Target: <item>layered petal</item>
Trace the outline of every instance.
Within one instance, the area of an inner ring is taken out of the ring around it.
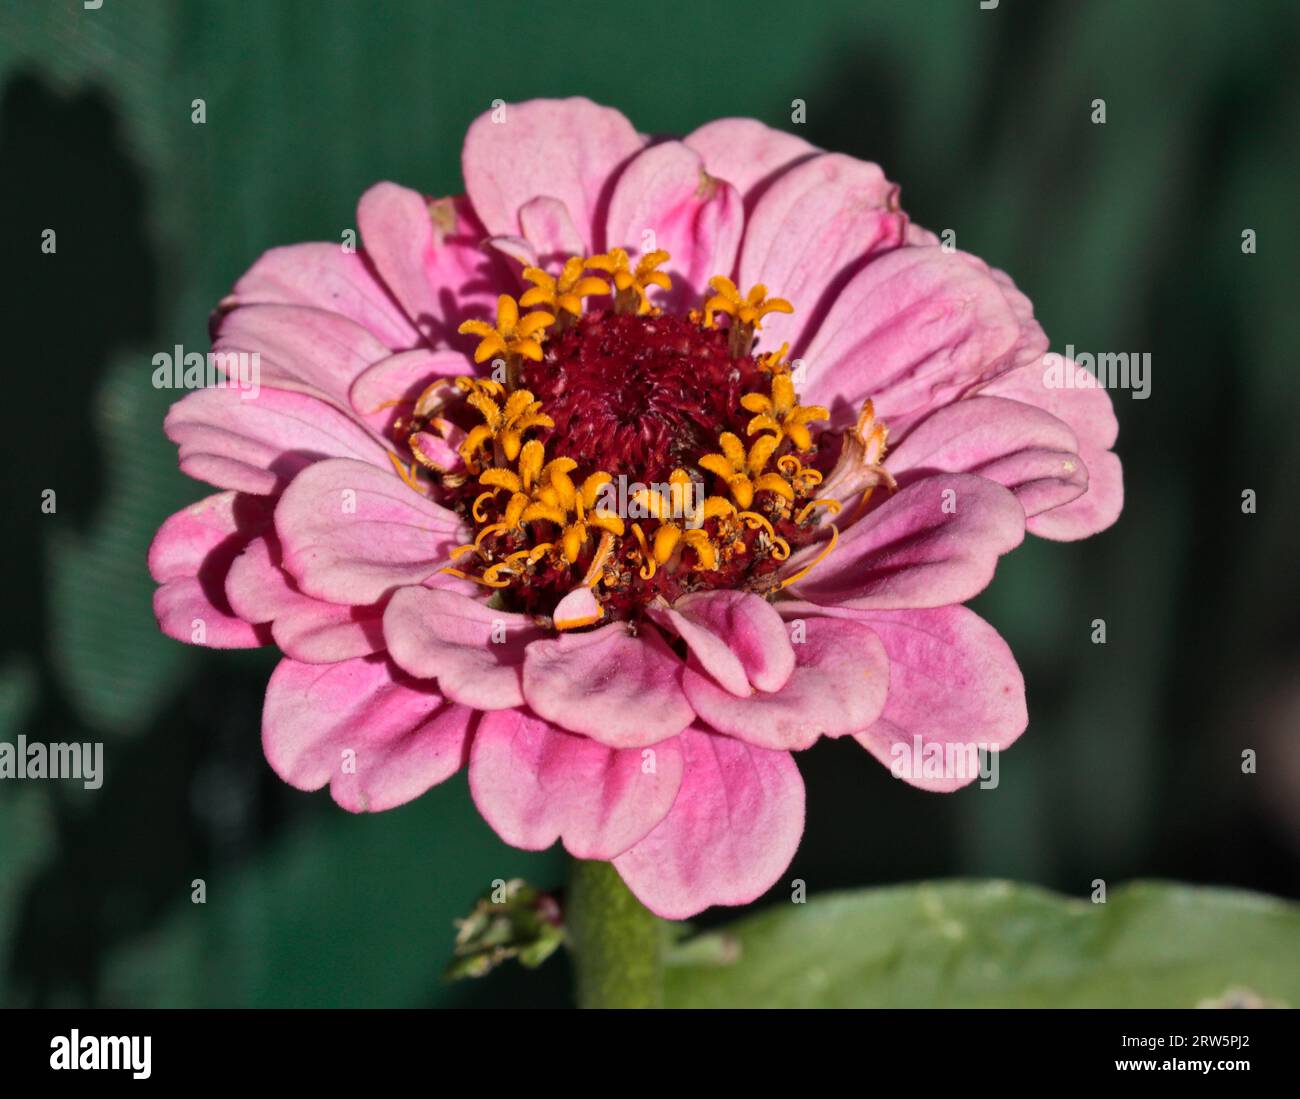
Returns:
[[[733,271],[744,220],[740,194],[728,183],[706,174],[701,156],[681,142],[664,142],[639,153],[628,165],[615,186],[610,200],[606,237],[609,247],[624,247],[631,255],[663,248],[671,254],[672,291],[654,298],[675,308],[698,301],[712,276]]]
[[[382,655],[322,665],[281,660],[268,685],[263,715],[262,744],[268,763],[285,782],[301,790],[316,790],[328,783],[335,802],[351,812],[379,812],[410,801],[458,771],[467,758],[473,713],[472,709],[449,702],[429,686],[409,681]]]
[[[787,342],[793,347],[803,347],[849,279],[876,253],[903,244],[908,218],[892,204],[898,190],[877,165],[838,154],[824,154],[807,159],[782,174],[755,205],[747,224],[740,257],[738,282],[745,288],[760,283],[798,306],[794,314],[773,314],[763,321],[764,346],[774,349]]]
[[[226,576],[239,552],[271,523],[269,503],[258,497],[225,492],[207,497],[170,516],[157,531],[148,553],[148,566],[153,579],[161,585],[154,593],[153,606],[162,633],[179,641],[216,648],[256,648],[268,642],[270,632],[238,617],[223,592]]]
[[[221,306],[226,309],[255,304],[297,305],[335,312],[360,325],[388,348],[407,348],[420,341],[420,333],[390,294],[365,253],[344,249],[341,243],[315,242],[275,248],[263,254],[239,280]]]
[[[1010,491],[978,475],[947,474],[925,477],[904,488],[842,532],[835,550],[806,576],[789,587],[790,594],[821,605],[843,605],[864,609],[898,609],[942,606],[964,602],[982,590],[991,580],[998,558],[1021,543],[1024,531],[1024,510]],[[821,547],[816,545],[793,556],[786,566],[792,573],[808,564]]]
[[[407,412],[427,387],[437,379],[475,373],[472,361],[462,353],[448,349],[431,350],[420,349],[399,353],[375,363],[362,372],[352,384],[349,395],[352,410],[374,431],[381,434],[386,433],[398,412]]]
[[[795,668],[785,683],[775,691],[756,691],[742,699],[722,688],[712,677],[693,665],[686,668],[682,689],[699,718],[714,729],[763,748],[790,751],[808,748],[821,736],[837,737],[867,729],[881,715],[889,685],[889,667],[884,648],[870,627],[858,622],[818,616],[814,613],[791,622]]]
[[[767,126],[757,120],[744,118],[727,118],[708,122],[682,140],[702,156],[708,175],[728,181],[740,192],[747,212],[753,209],[758,199],[772,182],[794,165],[820,151],[802,138]]]
[[[1010,648],[993,627],[967,608],[959,606],[885,612],[819,608],[794,604],[782,608],[786,618],[806,613],[836,615],[870,626],[882,641],[889,657],[890,691],[880,720],[854,737],[897,776],[917,787],[936,791],[953,791],[979,778],[979,750],[1002,750],[1015,741],[1028,725],[1024,681]]]
[[[218,365],[232,355],[255,356],[262,386],[312,395],[350,415],[352,410],[347,396],[354,379],[372,363],[388,357],[391,351],[364,327],[338,313],[309,307],[282,305],[247,305],[218,318],[212,349]]]
[[[1072,429],[1057,417],[1022,401],[990,397],[973,397],[942,407],[923,419],[890,454],[888,467],[901,485],[939,471],[977,473],[1014,491],[1028,517],[1062,506],[1082,494],[1088,486],[1088,472],[1078,454],[1079,445]]]
[[[548,195],[539,195],[523,205],[518,212],[518,219],[524,239],[535,252],[530,265],[540,265],[553,270],[561,266],[568,257],[583,254],[586,235],[578,229],[568,208],[563,202]]]
[[[429,345],[471,346],[455,332],[465,318],[491,316],[497,294],[506,286],[506,271],[477,246],[486,234],[463,198],[430,200],[419,193],[390,182],[381,182],[368,189],[358,203],[357,223],[368,256],[406,315]]]
[[[768,601],[754,594],[732,590],[719,590],[685,595],[671,607],[650,606],[646,611],[660,625],[678,635],[688,646],[692,655],[716,682],[734,695],[747,696],[755,690],[776,692],[786,683],[795,667],[795,655],[781,617]]]
[[[485,715],[476,731],[469,772],[470,791],[481,814],[506,843],[527,850],[543,850],[560,838],[569,854],[584,859],[612,859],[646,836],[668,814],[681,784],[683,763],[676,736],[645,748],[615,749],[563,730],[523,710],[505,710]]]
[[[523,693],[528,705],[542,717],[570,731],[580,733],[614,748],[641,747],[678,734],[694,717],[681,688],[682,664],[651,625],[642,625],[635,635],[620,621],[594,631],[535,641],[527,646],[523,672]]]
[[[347,459],[331,459],[308,467],[293,480],[276,507],[275,523],[283,554],[283,565],[304,593],[327,601],[356,604],[373,603],[400,586],[423,583],[444,564],[451,549],[466,538],[458,516],[411,489],[393,471]]]
[[[494,710],[523,705],[522,668],[526,645],[543,634],[528,616],[491,609],[483,602],[452,591],[410,586],[395,592],[384,614],[384,638],[393,660],[408,673],[420,679],[437,679],[441,691],[453,700],[480,710]]]
[[[269,623],[275,644],[288,656],[303,663],[333,663],[382,651],[384,647],[382,628],[383,605],[373,604],[358,606],[329,603],[302,594],[279,564],[281,549],[272,530],[252,540],[232,564],[225,580],[225,594],[236,614],[250,623]]]
[[[468,129],[461,162],[467,193],[476,214],[491,236],[526,235],[519,212],[534,199],[543,195],[562,203],[581,237],[591,251],[605,247],[599,236],[610,185],[617,168],[640,149],[644,141],[620,112],[577,97],[564,100],[535,100],[503,106],[480,116]]]
[[[827,406],[838,421],[851,422],[865,399],[873,399],[877,414],[886,421],[951,401],[967,389],[1001,372],[1021,333],[1020,325],[998,284],[985,265],[967,255],[938,248],[903,247],[881,254],[846,283],[805,348],[791,348],[806,363],[807,383],[803,401]]]
[[[380,465],[388,463],[388,451],[353,419],[313,396],[263,387],[255,396],[235,389],[208,388],[191,393],[172,406],[163,425],[168,437],[179,446],[180,467],[186,474],[222,488],[263,495],[278,493],[305,466],[329,457],[345,457]]]
[[[1123,481],[1120,461],[1111,451],[1119,430],[1110,395],[1087,370],[1063,356],[1041,356],[997,377],[979,389],[982,394],[1013,399],[1041,408],[1068,424],[1079,438],[1078,454],[1089,471],[1087,492],[1065,505],[1030,519],[1030,532],[1053,540],[1076,540],[1100,532],[1114,523],[1123,507]]]
[[[652,911],[666,919],[686,919],[714,904],[739,905],[753,901],[773,885],[792,860],[804,827],[804,787],[791,754],[756,747],[737,740],[691,727],[679,736],[684,762],[683,780],[671,810],[661,823],[643,839],[613,861],[630,890]]]

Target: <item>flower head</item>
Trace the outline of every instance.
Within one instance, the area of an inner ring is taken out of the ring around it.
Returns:
[[[275,249],[259,259],[222,304],[215,350],[263,352],[258,399],[213,389],[185,396],[166,419],[184,470],[219,491],[164,522],[150,553],[162,629],[188,641],[199,618],[213,647],[276,645],[285,653],[268,686],[262,741],[272,768],[296,787],[330,791],[349,810],[383,810],[417,796],[467,764],[475,804],[507,843],[534,850],[560,840],[575,857],[611,860],[636,895],[667,918],[754,899],[780,878],[802,834],[805,796],[793,755],[824,737],[850,737],[913,785],[950,791],[977,774],[928,770],[910,757],[929,748],[1005,748],[1026,726],[1023,681],[1006,643],[965,606],[1027,531],[1058,540],[1084,537],[1114,522],[1122,499],[1113,416],[1104,389],[1043,385],[1046,339],[1011,280],[910,223],[882,171],[746,120],[715,121],[681,140],[648,144],[620,114],[582,99],[511,106],[505,126],[481,118],[469,129],[464,158],[466,197],[434,201],[390,183],[371,188],[357,210],[365,257],[324,244]]]

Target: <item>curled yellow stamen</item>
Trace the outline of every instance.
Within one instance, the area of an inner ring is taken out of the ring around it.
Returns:
[[[750,511],[741,511],[736,516],[752,529],[762,528],[770,538],[775,539],[776,535],[771,523],[767,518],[758,513]]]
[[[487,517],[481,510],[482,504],[487,500],[494,499],[500,490],[500,488],[494,488],[479,495],[474,501],[471,507],[471,512],[472,516],[476,522],[481,523],[485,522]]]
[[[822,552],[818,554],[816,558],[807,565],[795,573],[783,579],[779,587],[783,589],[803,578],[825,559],[834,549],[838,541],[839,531],[835,524],[829,524],[831,536]]]
[[[643,564],[638,571],[640,577],[647,580],[653,578],[657,570],[657,563],[648,545],[644,532],[638,523],[632,523],[631,529],[638,542],[643,560]]]
[[[505,572],[508,576],[512,575],[507,562],[501,562],[488,568],[479,579],[480,583],[493,588],[502,588],[510,586],[510,579],[498,580],[499,573]]]
[[[603,531],[595,553],[582,582],[586,587],[593,587],[600,579],[605,565],[613,551],[614,537],[610,531]]]
[[[841,505],[839,501],[833,498],[819,498],[811,501],[798,513],[795,519],[796,523],[802,524],[809,515],[818,507],[825,507],[832,516],[841,510]]]
[[[412,463],[409,468],[394,454],[389,452],[388,456],[398,475],[406,485],[414,490],[423,494],[424,490],[416,475],[416,463]]]
[[[474,547],[476,551],[481,551],[483,540],[490,536],[506,532],[508,529],[504,523],[494,523],[481,528],[476,535],[474,542]]]
[[[789,349],[789,343],[783,343],[779,349],[758,356],[755,361],[759,368],[768,373],[789,372],[789,363],[785,360]]]

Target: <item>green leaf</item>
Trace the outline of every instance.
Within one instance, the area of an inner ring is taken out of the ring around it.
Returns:
[[[1300,1004],[1300,906],[1253,893],[1143,881],[1111,890],[1107,903],[1092,903],[1013,883],[952,881],[840,893],[770,909],[705,936],[726,935],[740,943],[736,963],[675,966],[667,972],[667,1004],[674,1007],[1191,1007],[1223,1001]]]

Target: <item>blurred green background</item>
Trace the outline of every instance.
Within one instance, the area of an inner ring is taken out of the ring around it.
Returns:
[[[1300,21],[1294,1],[1006,0],[986,11],[975,0],[583,6],[537,3],[218,2],[2,0],[0,13],[0,220],[6,245],[4,450],[5,614],[0,640],[0,739],[104,741],[107,781],[95,794],[62,783],[0,783],[0,1005],[463,1005],[567,1003],[569,972],[560,957],[535,974],[507,968],[476,984],[443,984],[454,919],[498,876],[559,883],[561,858],[505,848],[473,812],[462,776],[403,809],[364,819],[281,785],[260,757],[260,698],[274,655],[189,650],[156,632],[143,556],[157,523],[207,490],[181,476],[160,423],[173,394],[150,387],[151,356],[176,344],[205,351],[208,312],[255,257],[276,243],[339,238],[366,186],[384,177],[436,194],[457,192],[463,130],[492,100],[582,94],[622,109],[643,132],[684,132],[716,116],[747,115],[790,129],[790,101],[806,100],[808,140],[881,163],[915,219],[1009,272],[1032,299],[1056,349],[1152,353],[1151,399],[1115,394],[1128,495],[1120,525],[1085,544],[1026,543],[976,604],[1017,651],[1029,685],[1030,731],[1001,761],[1001,787],[940,797],[907,789],[852,743],[825,743],[799,758],[810,790],[807,837],[790,872],[814,894],[847,886],[959,875],[1007,877],[1085,896],[1096,878],[1169,877],[1300,897],[1300,529],[1296,514],[1300,249]],[[58,230],[57,256],[40,254],[42,229]],[[1241,773],[1242,749],[1258,751],[1258,774]],[[207,881],[207,905],[190,903],[192,879]],[[44,489],[58,491],[56,515],[39,512]],[[1093,619],[1107,620],[1107,644],[1091,643]],[[1244,488],[1258,492],[1257,514],[1241,513]],[[1242,254],[1242,230],[1257,231],[1257,254]],[[191,123],[193,99],[206,100],[207,124]],[[1094,98],[1106,99],[1106,124],[1090,122]]]

